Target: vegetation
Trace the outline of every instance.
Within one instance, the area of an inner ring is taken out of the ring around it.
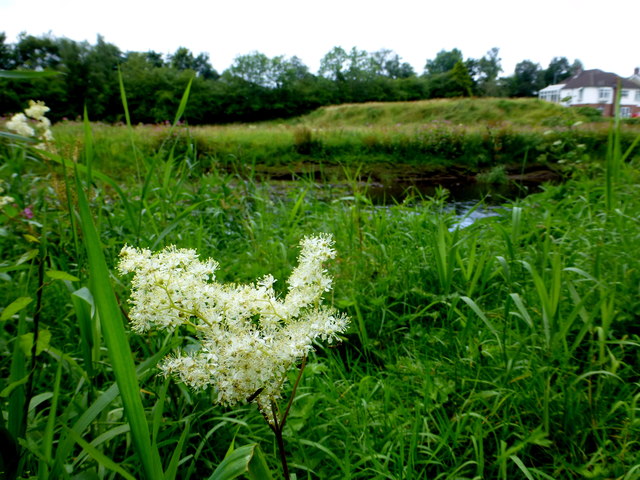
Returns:
[[[7,44],[5,35],[0,32],[0,70],[49,71],[62,74],[54,78],[40,79],[29,84],[11,79],[0,79],[0,114],[11,114],[21,111],[30,99],[42,100],[52,107],[52,120],[82,118],[85,103],[92,119],[109,122],[125,121],[120,105],[119,71],[126,86],[130,115],[141,123],[160,123],[172,120],[185,86],[192,81],[190,100],[184,116],[190,125],[257,121],[295,117],[327,105],[380,101],[402,101],[472,96],[485,97],[513,97],[532,96],[551,80],[560,81],[582,66],[578,60],[570,65],[565,57],[554,58],[546,69],[528,60],[519,63],[511,75],[500,77],[502,71],[498,48],[492,48],[481,59],[465,58],[459,49],[439,52],[434,59],[427,59],[424,72],[418,73],[395,52],[385,49],[373,52],[335,47],[322,58],[319,70],[315,75],[299,58],[279,56],[271,58],[257,51],[238,56],[230,67],[220,74],[212,68],[207,54],[194,55],[183,46],[167,58],[156,52],[124,52],[98,35],[96,45],[48,35],[37,37],[23,33],[14,44]]]
[[[217,169],[235,173],[258,171],[280,176],[327,171],[329,167],[340,170],[343,165],[362,166],[363,174],[371,174],[380,182],[385,170],[417,168],[433,172],[456,169],[470,174],[499,165],[520,173],[523,168],[540,167],[561,170],[585,160],[588,156],[603,157],[607,151],[608,123],[591,121],[589,114],[534,99],[439,99],[426,101],[352,104],[324,107],[307,115],[286,121],[246,125],[181,127],[173,128],[169,125],[139,125],[131,129],[121,125],[96,124],[93,128],[96,161],[117,180],[132,179],[137,167],[131,156],[131,138],[142,156],[151,156],[163,145],[170,144],[176,153],[188,155],[195,169],[204,172]],[[59,148],[69,152],[82,148],[82,122],[61,122],[54,128]],[[625,125],[621,134],[622,146],[627,149],[639,131],[636,126]]]
[[[575,151],[585,161],[571,180],[515,202],[507,202],[497,213],[463,228],[447,204],[446,191],[426,199],[414,192],[403,202],[375,209],[353,170],[350,193],[321,187],[309,178],[282,192],[256,179],[252,164],[242,164],[242,176],[212,164],[203,172],[196,159],[196,137],[173,135],[185,105],[184,96],[175,123],[153,149],[139,143],[149,131],[84,123],[76,134],[66,125],[54,132],[61,143],[54,152],[35,149],[24,138],[3,134],[0,173],[2,181],[0,296],[0,421],[2,470],[7,478],[135,478],[172,479],[280,476],[276,442],[254,405],[231,409],[214,405],[215,391],[191,392],[178,382],[157,375],[157,361],[178,345],[194,341],[189,328],[139,335],[125,328],[130,283],[116,272],[118,254],[124,245],[158,250],[167,245],[197,249],[201,257],[225,259],[217,274],[220,281],[251,282],[268,272],[285,279],[295,264],[300,238],[322,232],[333,234],[338,256],[329,267],[334,278],[332,303],[352,319],[342,343],[310,355],[298,383],[294,374],[286,389],[296,383],[298,392],[282,433],[291,471],[299,478],[346,479],[612,478],[630,480],[640,475],[640,377],[640,332],[636,321],[640,312],[640,210],[637,142],[623,149],[619,127],[611,133],[603,158],[595,151]],[[127,179],[109,155],[128,148]],[[245,136],[254,140],[273,132],[246,127]],[[296,129],[301,146],[309,135]]]

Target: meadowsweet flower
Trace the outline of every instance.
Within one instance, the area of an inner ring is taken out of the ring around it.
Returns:
[[[29,100],[29,108],[25,109],[25,114],[29,117],[40,121],[45,120],[44,124],[45,123],[49,122],[44,115],[51,109],[45,105],[43,101],[37,101]]]
[[[217,393],[217,401],[222,404],[233,405],[240,402],[255,401],[269,421],[273,421],[271,403],[279,398],[288,370],[311,351],[315,340],[331,342],[348,326],[348,317],[322,304],[322,295],[331,289],[332,280],[323,267],[324,262],[335,257],[332,237],[327,234],[303,238],[297,266],[288,279],[288,291],[284,299],[277,298],[273,287],[275,280],[270,274],[248,285],[220,284],[214,277],[219,264],[212,259],[201,261],[194,250],[169,247],[158,253],[124,246],[118,268],[123,275],[133,271],[130,319],[133,330],[141,333],[154,328],[171,330],[187,324],[198,332],[199,348],[194,352],[178,352],[164,360],[160,367],[166,375],[173,375],[192,388],[199,389],[213,386]]]
[[[11,118],[6,124],[6,128],[20,135],[30,137],[35,135],[35,131],[28,123],[28,119],[24,113],[18,113]]]
[[[14,198],[10,196],[0,196],[0,208],[13,203],[16,202]],[[0,186],[0,194],[4,193],[4,188]]]
[[[44,116],[50,109],[41,101],[34,102],[30,99],[29,106],[23,113],[19,113],[13,116],[6,125],[8,129],[20,135],[39,139],[41,143],[37,144],[36,148],[42,149],[46,148],[47,144],[53,141],[53,135],[50,129],[51,121]],[[30,125],[29,118],[35,120],[35,126]]]
[[[12,204],[15,200],[13,197],[9,196],[0,196],[0,208],[1,208],[7,205]]]

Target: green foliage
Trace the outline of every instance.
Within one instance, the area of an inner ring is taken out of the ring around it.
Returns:
[[[602,140],[596,129],[559,127],[548,134],[492,124],[469,136],[460,128],[412,128],[411,133],[391,130],[394,115],[375,104],[327,109],[297,126],[239,126],[208,129],[62,124],[54,132],[60,143],[56,154],[37,151],[13,137],[2,137],[0,176],[4,193],[14,199],[0,213],[0,430],[4,467],[8,465],[5,448],[20,448],[15,478],[212,478],[244,474],[263,479],[278,468],[274,439],[253,405],[232,410],[212,405],[212,392],[193,392],[156,375],[155,364],[169,351],[193,335],[187,330],[140,336],[123,328],[129,292],[113,268],[123,244],[157,249],[170,244],[197,249],[203,257],[225,258],[219,280],[252,281],[269,272],[282,279],[295,263],[295,246],[303,235],[322,231],[334,234],[339,255],[332,267],[335,280],[333,302],[354,320],[343,341],[310,357],[282,433],[296,478],[632,478],[638,471],[639,411],[638,407],[640,243],[639,158],[632,130],[613,131],[607,161],[597,148]],[[401,147],[453,155],[490,141],[496,158],[501,152],[557,143],[555,155],[566,157],[584,141],[591,156],[589,168],[573,167],[573,179],[502,207],[464,229],[442,190],[431,199],[412,193],[403,203],[373,207],[362,170],[346,164],[347,190],[309,179],[285,186],[259,181],[256,163],[229,160],[229,156],[275,163],[271,156],[299,149],[334,152],[392,151]],[[473,103],[466,99],[415,106],[388,105],[409,118],[428,118],[429,109],[458,118],[474,119]],[[529,102],[487,102],[493,114],[537,117]],[[204,170],[195,156],[203,148],[221,151]],[[173,112],[187,112],[186,95]],[[320,130],[324,122],[335,122],[335,131]],[[362,130],[364,122],[376,123],[375,129]],[[76,189],[72,166],[81,182]]]
[[[592,107],[576,107],[576,111],[581,115],[588,119],[588,121],[599,121],[602,117],[602,111]]]
[[[459,49],[455,48],[450,51],[442,50],[436,55],[435,59],[427,61],[425,68],[426,72],[430,75],[441,74],[449,72],[454,69],[455,65],[459,62],[463,62],[463,57],[462,53]]]
[[[171,144],[175,155],[188,159],[182,165],[205,173],[219,167],[234,172],[250,170],[257,165],[259,170],[290,176],[307,168],[318,170],[318,165],[347,165],[361,162],[370,171],[382,164],[412,166],[432,171],[454,166],[471,174],[502,164],[508,170],[520,170],[525,159],[528,164],[563,169],[570,165],[588,165],[605,154],[608,134],[605,123],[579,124],[583,119],[576,111],[546,102],[527,99],[452,99],[405,103],[377,103],[344,105],[324,108],[290,122],[210,127],[164,126],[137,126],[130,128],[97,124],[92,129],[95,161],[101,171],[109,171],[119,181],[134,180],[139,163],[130,155],[132,140],[142,156],[151,156]],[[78,137],[81,126],[72,121],[55,125],[54,130],[61,151],[73,153],[83,149]],[[622,147],[628,149],[638,130],[628,125],[621,133]],[[197,77],[192,79],[189,99],[199,95]],[[177,110],[179,96],[170,102]],[[190,107],[187,103],[183,116],[189,116]]]
[[[507,173],[504,165],[498,165],[493,167],[489,171],[479,173],[476,177],[477,181],[481,183],[496,184],[504,184],[508,182]]]
[[[514,97],[532,97],[536,96],[538,91],[545,86],[543,77],[544,73],[540,65],[528,60],[523,60],[516,65],[514,75],[507,80],[507,85],[508,95]]]
[[[338,46],[333,48],[321,59],[319,71],[315,74],[297,57],[276,56],[271,58],[257,51],[238,56],[222,74],[214,70],[206,53],[195,55],[183,46],[165,58],[157,52],[121,52],[117,46],[108,43],[99,35],[95,45],[46,35],[40,37],[22,34],[14,45],[6,44],[6,35],[0,36],[0,69],[64,73],[59,76],[26,84],[4,75],[0,76],[0,114],[12,114],[22,110],[29,99],[44,100],[52,109],[52,120],[81,118],[86,104],[92,119],[113,123],[123,120],[118,100],[118,71],[122,72],[128,92],[131,117],[135,123],[162,123],[171,121],[177,101],[189,78],[194,77],[191,100],[184,119],[190,124],[220,124],[288,118],[307,113],[321,106],[349,103],[406,101],[477,95],[489,97],[534,95],[547,77],[560,78],[567,74],[566,58],[555,58],[545,71],[528,61],[520,62],[512,76],[498,79],[501,69],[498,47],[494,47],[480,59],[464,58],[459,49],[441,50],[434,59],[427,61],[425,73],[418,77],[413,68],[392,50],[385,49],[369,52],[353,47],[348,50]],[[571,71],[578,67],[577,61],[570,67]]]
[[[209,478],[209,480],[230,480],[245,474],[251,480],[268,480],[272,479],[271,473],[268,469],[263,455],[258,445],[254,444],[244,446],[231,451],[220,464]]]

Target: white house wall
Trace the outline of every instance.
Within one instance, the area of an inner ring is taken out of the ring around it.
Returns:
[[[568,103],[568,105],[593,104],[609,104],[613,103],[613,88],[604,87],[609,91],[609,95],[606,101],[601,100],[600,95],[600,88],[590,87],[581,87],[583,88],[569,89],[563,89],[561,93],[561,98],[571,97],[571,99]],[[582,91],[582,96],[580,96],[580,91]]]

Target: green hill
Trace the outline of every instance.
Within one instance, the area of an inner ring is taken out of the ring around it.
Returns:
[[[469,126],[481,124],[495,124],[506,123],[519,126],[551,126],[570,125],[579,121],[586,122],[594,120],[593,110],[569,108],[536,99],[476,98],[459,98],[457,99],[440,99],[409,102],[400,102],[351,104],[323,107],[305,116],[297,118],[294,122],[322,128],[333,127],[384,126],[410,125],[434,122],[443,122]],[[588,112],[593,115],[584,114]]]

